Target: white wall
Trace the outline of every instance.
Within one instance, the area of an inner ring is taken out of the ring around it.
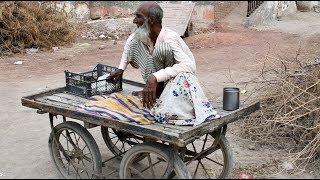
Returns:
[[[264,24],[277,19],[279,16],[283,17],[297,12],[297,7],[295,1],[264,1],[264,3],[259,7],[248,17],[244,20],[244,24],[246,27]],[[281,5],[279,9],[278,11],[278,5]]]
[[[82,1],[53,1],[44,3],[48,3],[48,6],[55,8],[58,10],[63,11],[68,18],[70,18],[71,21],[78,22],[86,22],[90,17],[90,11],[89,7],[88,2]]]
[[[320,6],[320,1],[299,1],[297,2],[298,6],[298,9],[301,11],[312,11],[315,5],[316,6]]]

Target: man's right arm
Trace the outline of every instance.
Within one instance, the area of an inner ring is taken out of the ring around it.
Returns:
[[[122,75],[128,64],[128,55],[130,48],[131,42],[134,36],[134,33],[132,33],[128,38],[124,47],[124,48],[118,69],[110,74],[110,78],[112,78],[115,82],[119,80],[119,79]]]
[[[134,33],[132,33],[128,38],[124,47],[124,51],[123,51],[122,55],[118,69],[122,69],[124,71],[126,68],[128,64],[128,56],[130,48],[131,42],[134,36]]]

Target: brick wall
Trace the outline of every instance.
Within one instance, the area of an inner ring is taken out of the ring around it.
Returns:
[[[231,11],[239,5],[242,1],[215,1],[214,4],[214,12],[215,22],[218,22],[228,15]]]

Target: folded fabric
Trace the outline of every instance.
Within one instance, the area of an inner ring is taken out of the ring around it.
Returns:
[[[151,113],[149,109],[144,108],[139,98],[134,96],[128,95],[123,95],[119,93],[113,93],[109,95],[97,95],[90,98],[88,102],[80,106],[79,110],[92,114],[104,116],[114,120],[131,122],[145,125],[150,124],[155,122],[154,118]]]

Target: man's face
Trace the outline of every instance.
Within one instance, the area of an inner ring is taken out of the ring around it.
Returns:
[[[135,14],[134,12],[135,17],[133,21],[133,23],[137,25],[137,27],[139,27],[143,25],[145,21],[145,20],[147,17],[146,8],[144,6],[140,6],[136,11]]]
[[[148,9],[146,5],[144,4],[145,5],[141,5],[134,14],[135,14],[135,17],[133,21],[137,26],[138,27],[135,32],[135,38],[136,38],[142,42],[146,44],[147,44],[151,43],[150,34],[150,25],[148,21]]]
[[[146,44],[150,44],[151,43],[150,34],[150,26],[148,22],[148,20],[149,19],[145,18],[144,23],[140,26],[139,26],[135,32],[135,38],[136,38],[142,42]]]

